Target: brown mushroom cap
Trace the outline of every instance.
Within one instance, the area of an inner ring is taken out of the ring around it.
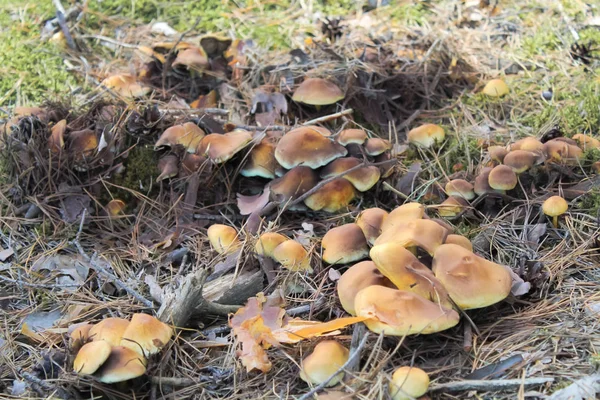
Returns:
[[[343,178],[351,182],[354,187],[361,192],[369,191],[379,180],[381,173],[379,168],[375,166],[366,166],[344,175]],[[321,178],[326,179],[344,172],[361,164],[362,164],[362,161],[353,157],[348,157],[344,158],[339,158],[333,161],[324,167],[321,172]]]
[[[417,219],[406,223],[402,225],[395,226],[389,229],[385,229],[375,242],[375,246],[387,243],[398,243],[407,248],[417,246],[423,249],[432,255],[437,247],[444,243],[447,235],[447,230],[435,221],[422,219]]]
[[[388,212],[380,208],[368,208],[370,209],[363,210],[358,216],[356,220],[356,224],[360,227],[368,242],[371,246],[380,235],[382,230],[382,226],[384,221],[388,216]]]
[[[210,134],[202,138],[197,149],[197,154],[206,156],[213,162],[218,164],[226,162],[250,143],[252,136],[250,132],[239,129],[223,134]]]
[[[288,171],[281,177],[274,180],[269,184],[271,195],[274,201],[283,202],[300,197],[305,193],[310,190],[318,184],[318,175],[314,170],[306,166],[297,166]]]
[[[508,151],[502,146],[490,146],[489,145],[488,150],[491,160],[501,163],[503,162],[504,158],[508,153]]]
[[[362,231],[358,225],[354,223],[349,223],[330,229],[323,237],[321,245],[323,249],[322,260],[330,264],[346,264],[360,260],[369,255],[369,248],[365,237]]]
[[[163,347],[168,343],[173,333],[173,329],[169,326],[151,315],[141,313],[137,313],[133,315],[130,323],[123,334],[120,345],[131,349],[145,357],[160,352]]]
[[[53,154],[59,154],[64,147],[64,135],[66,131],[67,125],[67,121],[64,119],[55,124],[51,129],[51,134],[48,140],[48,147]]]
[[[316,106],[328,105],[333,104],[344,98],[344,94],[340,88],[335,84],[327,80],[319,78],[308,78],[301,83],[295,91],[292,99],[293,101]]]
[[[88,129],[78,131],[74,131],[69,134],[69,150],[74,156],[76,161],[80,162],[87,158],[91,157],[98,147],[98,138],[94,130]]]
[[[337,142],[345,147],[349,144],[355,144],[362,145],[368,138],[367,134],[364,130],[360,129],[345,129],[340,132],[336,138]]]
[[[137,80],[136,76],[128,74],[117,74],[104,79],[101,84],[112,91],[125,98],[134,98],[143,96],[150,92],[151,88],[141,85]]]
[[[100,382],[107,383],[114,383],[129,380],[140,376],[144,374],[146,370],[145,359],[136,352],[128,348],[120,346],[116,346],[111,349],[109,357],[94,375]]]
[[[112,346],[118,346],[125,330],[129,324],[129,321],[121,318],[109,317],[101,321],[93,326],[88,333],[88,337],[93,341],[98,341],[102,340],[108,343]]]
[[[412,202],[401,205],[390,212],[383,222],[381,226],[381,231],[383,232],[395,226],[404,225],[405,223],[419,219],[422,219],[425,214],[425,207],[421,204],[416,202]]]
[[[73,368],[76,373],[83,375],[90,375],[97,371],[100,367],[108,358],[111,352],[111,345],[107,342],[103,340],[96,341],[90,342],[82,346],[79,350],[73,364]]]
[[[354,316],[357,315],[353,303],[358,292],[366,287],[373,285],[378,285],[396,289],[394,284],[389,279],[385,277],[372,261],[363,261],[354,265],[343,273],[337,283],[337,291],[340,302],[345,311]]]
[[[544,201],[542,208],[544,214],[552,217],[559,216],[565,213],[568,209],[568,204],[566,200],[560,196],[552,196]]]
[[[312,127],[307,126],[294,129],[283,136],[278,143],[275,150],[275,157],[279,164],[287,169],[302,165],[315,169],[327,164],[336,159],[347,155],[346,148],[339,144],[324,136]]]
[[[310,258],[308,253],[304,247],[298,242],[294,240],[287,240],[276,246],[273,252],[273,258],[276,262],[280,263],[283,267],[292,271],[305,271],[312,272],[312,269],[310,265]]]
[[[216,252],[220,254],[228,254],[233,252],[241,246],[241,243],[239,239],[237,230],[235,228],[221,224],[212,224],[207,231],[207,235],[211,245]]]
[[[382,333],[386,335],[401,336],[416,334],[428,334],[445,330],[455,326],[459,321],[459,316],[457,312],[443,307],[411,292],[398,290],[376,285],[372,285],[361,290],[356,296],[354,304],[358,316],[369,317],[364,322],[368,329],[376,333]]]
[[[506,155],[504,159],[503,164],[511,167],[514,172],[518,174],[525,172],[535,164],[536,158],[532,152],[524,150],[512,150]]]
[[[475,178],[474,189],[475,194],[481,196],[487,193],[491,193],[496,191],[489,185],[489,176],[492,169],[491,167],[484,167],[481,171],[477,177]]]
[[[579,133],[573,136],[573,139],[576,140],[581,148],[586,149],[596,148],[600,148],[600,140],[597,139],[591,136]]]
[[[539,153],[544,152],[544,144],[535,137],[526,137],[516,141],[510,147],[511,151],[516,150],[522,150],[531,152],[535,153]]]
[[[485,95],[492,97],[501,97],[509,93],[509,89],[506,83],[501,79],[491,79],[485,86],[482,91]]]
[[[125,202],[119,199],[113,199],[106,205],[106,209],[109,215],[113,217],[123,213],[123,210],[124,212],[126,206]]]
[[[432,269],[435,275],[442,283],[457,306],[463,309],[483,308],[501,301],[507,297],[510,292],[512,284],[512,278],[507,268],[478,256],[458,244],[444,244],[436,249],[433,260]]]
[[[389,388],[389,393],[392,400],[411,400],[422,396],[428,391],[430,380],[426,372],[419,368],[406,366],[404,366],[395,370],[392,376]]]
[[[334,340],[326,340],[318,343],[311,354],[306,357],[302,362],[300,376],[303,381],[317,385],[323,384],[339,370],[349,359],[349,350]],[[325,386],[328,387],[334,386],[343,379],[344,373],[343,371],[334,376]]]
[[[392,148],[391,142],[385,139],[380,138],[376,137],[372,137],[367,139],[363,146],[367,155],[372,156],[376,156],[380,155],[384,153]]]
[[[207,164],[208,159],[206,157],[186,152],[183,157],[181,164],[181,168],[179,171],[179,177],[187,177],[200,170],[204,171]],[[210,168],[210,165],[207,166]]]
[[[445,244],[455,244],[460,246],[472,252],[473,250],[473,246],[470,240],[466,237],[461,235],[455,234],[449,234],[446,238]]]
[[[259,144],[254,147],[250,152],[246,163],[240,172],[242,176],[249,177],[261,177],[269,179],[273,179],[276,177],[276,173],[281,167],[275,158],[275,144],[267,140],[262,140]]]
[[[439,216],[442,217],[452,218],[458,215],[465,210],[465,208],[469,206],[468,202],[464,198],[460,197],[450,196],[441,203],[437,208]]]
[[[210,64],[205,52],[201,48],[193,46],[182,50],[178,52],[176,57],[172,64],[173,67],[181,65],[191,69],[200,71],[205,70],[210,68]]]
[[[449,300],[447,291],[430,270],[417,259],[417,257],[399,243],[390,242],[380,245],[374,246],[370,252],[370,256],[376,266],[381,272],[387,278],[400,290],[408,291],[416,294],[434,303],[439,304],[446,308],[452,309],[452,304]]]
[[[461,197],[467,200],[471,200],[475,198],[475,194],[473,185],[469,182],[463,179],[455,179],[450,181],[446,184],[445,189],[446,193],[450,196]]]
[[[437,143],[442,142],[445,138],[445,134],[444,130],[441,126],[434,124],[427,123],[412,129],[408,133],[407,138],[409,143],[422,147],[427,148],[431,147]]]
[[[168,153],[159,159],[157,167],[160,173],[156,180],[157,182],[177,176],[179,169],[179,159],[176,154]]]
[[[338,178],[326,184],[310,196],[305,199],[304,202],[310,209],[317,211],[322,210],[328,212],[336,212],[348,206],[352,200],[356,197],[356,192],[354,186],[347,180],[342,178]]]
[[[257,241],[255,245],[255,251],[258,255],[266,257],[273,258],[273,254],[274,250],[277,246],[285,241],[290,240],[289,238],[279,233],[273,232],[266,232],[261,234]]]
[[[489,184],[493,189],[502,191],[511,190],[515,188],[518,182],[518,179],[516,174],[511,167],[504,165],[498,165],[491,170],[489,174],[488,181]]]
[[[196,152],[197,147],[202,139],[207,134],[193,122],[185,122],[187,123],[172,126],[166,129],[155,144],[154,148],[157,150],[163,147],[172,147],[176,145],[181,145],[185,148],[187,152],[192,153]]]
[[[577,165],[579,158],[582,156],[583,152],[578,146],[559,139],[566,139],[564,138],[555,138],[544,143],[545,152],[547,155],[549,161],[563,163],[567,165]]]

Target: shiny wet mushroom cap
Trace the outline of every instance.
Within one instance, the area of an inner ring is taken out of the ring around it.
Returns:
[[[391,142],[385,139],[374,137],[367,139],[363,146],[366,154],[370,156],[377,156],[382,154],[389,150],[391,150],[392,146]]]
[[[419,368],[413,367],[405,366],[396,369],[393,373],[389,388],[389,393],[392,400],[410,400],[418,398],[424,395],[428,391],[430,380],[426,372]]]
[[[286,169],[290,169],[299,166],[306,166],[315,169],[325,165],[336,159],[347,155],[347,149],[341,145],[324,136],[312,127],[301,127],[293,130],[284,135],[277,144],[275,151],[275,157],[278,163]]]
[[[515,188],[518,182],[518,179],[516,174],[511,167],[504,165],[498,165],[491,170],[488,177],[488,182],[491,187],[496,190],[501,191],[511,190]]]
[[[276,146],[270,141],[266,140],[262,140],[259,144],[254,147],[250,152],[246,163],[240,172],[242,176],[249,177],[260,177],[270,179],[274,179],[276,176],[278,171],[282,169],[275,158],[275,150]]]
[[[442,142],[445,138],[445,134],[444,129],[440,126],[435,124],[431,124],[427,123],[429,124],[424,124],[409,131],[407,138],[409,143],[417,146],[427,148],[431,147],[437,143]]]
[[[363,192],[367,191],[373,187],[378,182],[381,175],[380,169],[375,166],[364,166],[342,176],[345,179],[352,183],[352,184],[358,191]],[[363,164],[362,160],[352,157],[345,157],[336,159],[324,167],[321,172],[321,178],[326,179],[339,174]]]
[[[135,351],[142,356],[146,357],[150,355],[158,353],[169,341],[173,333],[173,329],[169,326],[156,318],[150,315],[142,313],[136,313],[133,316],[127,328],[124,332],[120,344],[121,346],[129,348]]]
[[[276,246],[273,252],[273,259],[287,269],[293,271],[305,271],[312,272],[312,269],[310,265],[310,258],[308,253],[304,247],[298,242],[294,240],[287,240]]]
[[[314,193],[305,199],[304,202],[310,209],[317,211],[336,212],[347,207],[356,198],[356,191],[353,185],[347,180],[342,178],[338,178],[326,184]]]
[[[104,319],[93,326],[88,333],[88,337],[93,341],[104,341],[108,343],[112,346],[118,346],[125,330],[129,324],[129,321],[121,318],[114,317],[110,317]]]
[[[371,246],[375,241],[381,234],[382,226],[385,219],[388,215],[388,212],[380,208],[370,208],[362,211],[359,215],[356,220],[356,224],[360,227],[368,242]]]
[[[288,171],[281,177],[271,181],[269,185],[272,199],[279,202],[286,202],[291,199],[295,199],[301,196],[305,193],[313,188],[318,184],[319,178],[316,172],[311,168],[304,166],[297,166]]]
[[[73,363],[73,369],[77,374],[84,375],[90,375],[97,371],[100,366],[107,360],[111,352],[111,345],[107,342],[102,340],[87,343],[80,348]]]
[[[207,233],[208,238],[213,249],[220,254],[229,254],[238,249],[242,245],[238,237],[238,233],[235,228],[221,224],[213,224],[208,228]]]
[[[493,97],[501,97],[509,93],[509,89],[506,83],[501,79],[491,79],[485,86],[482,91],[482,93],[488,96]]]
[[[368,256],[369,252],[367,241],[362,231],[358,225],[354,223],[349,223],[330,229],[323,237],[321,244],[323,251],[322,259],[329,264],[348,264],[362,259]]]
[[[247,131],[239,129],[223,134],[210,134],[202,138],[202,139],[198,145],[197,154],[202,155],[207,157],[216,164],[224,163],[230,159],[249,144],[252,139],[251,133]]]
[[[93,375],[102,383],[113,383],[120,382],[136,378],[144,374],[146,370],[146,360],[136,352],[126,347],[116,346],[111,348],[111,353],[107,359],[102,365]]]
[[[384,229],[381,235],[377,239],[374,244],[375,246],[387,243],[398,243],[404,247],[408,248],[419,247],[433,255],[436,248],[443,244],[448,233],[446,229],[435,221],[422,219],[417,219],[393,227],[388,229]]]
[[[563,214],[568,210],[568,204],[566,200],[560,196],[553,196],[544,201],[542,208],[545,215],[552,217],[555,229],[558,225],[558,217]]]
[[[344,94],[338,86],[332,82],[321,78],[307,78],[296,89],[292,98],[293,101],[316,106],[320,106],[333,104],[344,98]]]
[[[364,130],[358,129],[345,129],[340,132],[336,138],[337,142],[342,145],[346,146],[350,144],[355,144],[362,145],[368,138],[367,134]]]
[[[205,132],[195,124],[192,122],[185,122],[187,123],[172,126],[166,129],[155,144],[154,149],[158,150],[165,147],[170,148],[179,145],[183,146],[187,152],[192,153],[196,152],[197,147],[204,136],[205,138]]]
[[[325,384],[326,387],[334,386],[342,380],[344,375],[343,371],[336,374],[341,367],[349,360],[349,350],[334,340],[325,340],[316,345],[312,353],[302,360],[300,376],[303,381],[316,385]]]
[[[475,194],[473,185],[469,182],[463,179],[455,179],[450,181],[446,184],[445,189],[446,193],[450,196],[461,197],[467,200],[471,200],[475,198]]]
[[[528,170],[535,164],[536,160],[534,153],[524,150],[512,150],[506,155],[504,159],[503,164],[511,167],[514,172],[518,174],[522,173]]]
[[[354,316],[357,314],[354,307],[354,299],[359,291],[371,285],[377,285],[392,288],[396,288],[390,280],[384,276],[372,261],[362,261],[349,268],[343,273],[337,283],[337,293],[341,304],[345,311]]]
[[[461,197],[451,196],[446,199],[437,207],[438,213],[440,217],[450,218],[455,217],[462,213],[469,205],[467,201]]]
[[[255,253],[261,256],[273,258],[273,253],[276,247],[280,244],[290,239],[282,234],[274,232],[266,232],[260,235],[255,245]]]
[[[387,230],[394,226],[402,225],[408,222],[423,218],[425,214],[425,207],[421,204],[416,202],[412,202],[401,205],[390,212],[382,223],[381,228],[382,232]]]

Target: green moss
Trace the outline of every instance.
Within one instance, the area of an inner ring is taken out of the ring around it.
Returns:
[[[414,24],[421,25],[425,20],[430,11],[424,3],[419,3],[415,4],[410,2],[398,5],[395,4],[381,9],[385,10],[389,8],[389,14],[392,21],[410,25]]]
[[[559,114],[561,118],[562,126],[568,134],[573,134],[581,132],[596,132],[600,123],[600,85],[594,82],[590,83],[585,82],[580,89],[579,93],[575,96],[563,106],[559,108]]]
[[[563,45],[560,39],[552,29],[553,27],[549,26],[541,29],[537,29],[533,35],[524,38],[521,48],[525,56],[543,55],[550,51],[556,50]]]
[[[600,208],[600,188],[594,188],[586,194],[581,197],[579,202],[578,207],[581,211],[586,212],[591,215],[598,215]]]
[[[115,176],[114,181],[115,184],[134,191],[141,192],[147,196],[151,184],[157,187],[154,182],[159,173],[157,166],[158,164],[158,158],[156,152],[149,146],[137,146],[130,152],[125,164],[125,170],[122,175]],[[108,196],[105,203],[109,201],[113,198],[118,198],[123,200],[127,203],[132,197],[129,191],[117,189],[111,193],[112,197]]]

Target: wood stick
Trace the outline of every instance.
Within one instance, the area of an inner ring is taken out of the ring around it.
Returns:
[[[310,125],[314,125],[318,123],[325,122],[342,117],[343,116],[349,115],[353,113],[353,109],[348,109],[337,113],[324,116],[314,119],[308,121],[302,124],[304,126]]]
[[[432,385],[429,390],[433,392],[437,392],[441,391],[450,393],[473,390],[498,391],[515,389],[524,386],[530,386],[541,385],[553,382],[555,378],[545,377],[539,378],[517,379],[493,380],[467,380],[444,383]]]

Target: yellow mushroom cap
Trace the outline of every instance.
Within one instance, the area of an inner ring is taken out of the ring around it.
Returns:
[[[232,253],[242,245],[238,237],[238,233],[235,228],[221,224],[212,224],[207,231],[207,235],[213,249],[220,254],[225,254]]]
[[[129,321],[121,318],[109,317],[101,321],[93,326],[88,333],[88,337],[93,341],[97,341],[102,340],[108,343],[112,346],[118,346],[125,330],[129,324]]]
[[[119,199],[112,199],[106,206],[106,210],[107,210],[109,215],[114,217],[120,214],[122,214],[125,209],[126,205],[125,202]]]
[[[381,231],[383,232],[393,227],[394,226],[403,225],[408,222],[413,221],[418,219],[422,219],[425,214],[425,208],[422,204],[415,202],[404,204],[396,208],[390,212],[383,222],[381,226]]]
[[[343,273],[337,283],[337,291],[340,302],[345,311],[354,316],[357,315],[353,303],[358,292],[366,287],[373,285],[377,285],[392,288],[396,288],[390,280],[384,276],[372,261],[363,261],[354,265]]]
[[[257,241],[255,245],[255,252],[259,255],[266,257],[273,258],[273,254],[274,250],[277,246],[285,241],[290,240],[289,238],[279,233],[273,232],[266,232],[261,234]]]
[[[356,296],[354,304],[357,316],[369,317],[364,322],[371,331],[387,335],[398,336],[417,334],[428,334],[445,330],[455,326],[459,321],[459,316],[457,312],[430,301],[414,293],[376,285],[372,285],[361,290]]]
[[[340,88],[335,84],[325,79],[317,78],[308,78],[301,83],[295,91],[292,99],[293,101],[317,106],[333,104],[344,98],[344,94]]]
[[[87,323],[83,323],[77,325],[70,334],[70,337],[73,342],[75,347],[78,347],[87,342],[89,338],[89,333],[91,329],[94,325]],[[78,346],[74,344],[77,342]]]
[[[431,267],[435,275],[442,283],[455,303],[462,309],[482,308],[500,302],[509,295],[512,284],[512,278],[507,268],[478,256],[458,244],[444,244],[436,249]]]
[[[442,142],[445,138],[445,134],[444,129],[440,126],[435,124],[431,124],[427,123],[429,124],[424,124],[409,131],[407,137],[409,143],[416,145],[421,147],[428,148],[436,144],[436,142]]]
[[[250,132],[240,129],[235,130],[224,134],[210,134],[202,138],[197,147],[197,154],[205,156],[215,163],[219,164],[227,161],[249,144],[252,139],[252,136]]]
[[[347,150],[345,147],[325,136],[313,127],[307,126],[294,129],[284,135],[279,141],[275,150],[275,157],[278,163],[285,168],[288,169],[301,165],[315,169],[325,165],[336,159],[347,155]]]
[[[392,144],[388,140],[376,137],[371,138],[367,139],[363,146],[367,155],[372,156],[377,156],[384,153],[392,148]]]
[[[369,191],[378,181],[381,175],[380,169],[375,166],[365,166],[342,176],[343,178],[351,182],[354,187],[361,192]],[[354,157],[345,157],[336,159],[324,167],[321,172],[321,178],[326,179],[344,172],[361,164],[362,164],[362,161]]]
[[[544,152],[544,144],[535,137],[526,137],[516,141],[510,147],[511,151],[516,150],[522,150],[531,152],[536,153]]]
[[[446,193],[450,196],[461,197],[467,200],[471,200],[475,198],[475,194],[473,185],[469,182],[463,179],[455,179],[450,181],[446,184],[445,189]]]
[[[111,349],[109,357],[94,375],[100,382],[107,383],[114,383],[129,380],[140,376],[144,374],[146,370],[146,360],[136,352],[126,347],[120,346],[116,346]]]
[[[240,172],[242,176],[249,177],[253,177],[257,176],[269,179],[274,179],[278,171],[281,167],[275,158],[275,144],[274,144],[267,140],[263,140],[249,152],[248,160]]]
[[[511,190],[515,188],[518,182],[517,174],[509,166],[503,165],[498,165],[491,170],[488,177],[488,182],[491,187],[496,190]]]
[[[579,133],[573,136],[573,139],[577,141],[581,147],[585,149],[596,148],[600,148],[600,140],[597,139],[591,136]]]
[[[187,123],[172,126],[166,129],[155,144],[155,150],[165,147],[172,147],[176,145],[180,145],[184,147],[188,153],[192,153],[196,152],[197,147],[202,139],[206,136],[205,132],[194,123],[192,122],[185,122]]]
[[[117,74],[104,79],[101,84],[121,96],[128,98],[134,98],[143,96],[150,92],[150,88],[139,83],[136,76],[128,74]]]
[[[349,223],[331,229],[323,236],[322,243],[323,253],[322,260],[330,264],[346,264],[363,259],[369,254],[369,248],[365,237],[362,231],[358,225],[354,223]]]
[[[542,208],[544,214],[552,217],[559,216],[565,213],[568,209],[568,205],[567,201],[563,198],[559,196],[552,196],[544,201]]]
[[[368,137],[366,132],[361,129],[345,129],[340,132],[336,138],[337,142],[345,147],[349,144],[357,144],[361,145],[366,141]]]
[[[430,380],[428,374],[420,368],[405,366],[396,369],[393,373],[389,388],[389,393],[392,400],[411,400],[422,396],[428,391]]]
[[[328,212],[336,212],[348,206],[352,200],[356,197],[356,191],[353,185],[347,180],[342,178],[338,178],[326,184],[310,196],[305,199],[304,202],[310,209],[317,211],[322,210]]]
[[[503,164],[511,167],[514,172],[518,174],[522,173],[526,171],[534,165],[536,161],[536,156],[532,152],[524,150],[512,150],[506,155],[504,159]]]
[[[445,244],[455,244],[460,246],[472,252],[473,251],[473,247],[471,241],[466,237],[461,235],[455,234],[449,234],[446,238]]]
[[[501,163],[503,162],[504,158],[508,153],[508,151],[502,146],[490,146],[489,145],[488,150],[491,160]]]
[[[111,352],[111,346],[108,342],[101,340],[87,343],[80,348],[74,361],[73,368],[76,373],[83,375],[90,375],[97,371],[100,367],[108,358]]]
[[[461,197],[450,196],[441,203],[438,207],[438,213],[440,217],[454,217],[461,213],[465,208],[469,205],[465,199]]]
[[[78,131],[74,131],[69,134],[69,143],[70,141],[69,149],[72,154],[74,154],[76,160],[81,161],[87,157],[90,157],[98,147],[98,138],[94,130],[88,129]]]
[[[500,97],[505,95],[509,93],[509,89],[506,83],[501,79],[491,79],[485,86],[482,91],[486,95],[492,97]]]
[[[298,242],[294,240],[287,240],[278,245],[273,251],[273,258],[276,262],[280,263],[283,267],[292,271],[305,271],[312,272],[312,269],[310,265],[310,258],[308,253],[304,247]]]
[[[317,173],[312,169],[306,166],[297,166],[288,171],[281,177],[270,182],[269,186],[272,199],[278,202],[285,202],[291,199],[296,199],[317,185],[319,179]]]
[[[150,315],[142,313],[136,313],[133,316],[127,328],[123,334],[120,344],[121,346],[130,348],[145,357],[160,352],[163,347],[168,343],[173,333],[173,329],[168,325],[156,318]]]
[[[384,221],[388,216],[388,212],[380,208],[368,208],[370,209],[363,210],[358,216],[356,220],[356,224],[360,227],[368,243],[369,243],[371,246],[380,235],[382,230],[382,226]]]
[[[306,357],[302,362],[301,367],[300,377],[303,381],[317,385],[324,383],[340,369],[349,359],[349,350],[334,340],[326,340],[318,343],[311,354]],[[329,381],[325,387],[330,387],[335,385],[343,379],[344,372],[342,371]]]
[[[389,242],[381,245],[377,245],[372,248],[369,255],[381,273],[385,276],[400,290],[408,291],[416,294],[434,303],[439,304],[447,308],[452,308],[452,305],[448,298],[448,294],[441,283],[434,275],[431,270],[421,263],[415,255],[398,243]]]
[[[437,247],[444,243],[448,232],[445,228],[433,220],[417,219],[401,225],[395,226],[389,229],[385,229],[374,244],[375,246],[387,243],[394,242],[401,244],[404,247],[413,247],[417,246],[423,249],[432,255]]]

